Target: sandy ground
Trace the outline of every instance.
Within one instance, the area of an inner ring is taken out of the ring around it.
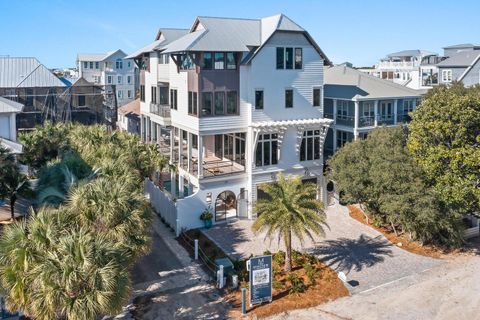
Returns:
[[[448,263],[442,265],[415,275],[409,276],[391,283],[386,284],[380,287],[334,301],[314,308],[292,311],[287,314],[278,315],[268,319],[274,320],[286,319],[351,320],[374,320],[378,319],[387,320],[425,320],[480,319],[480,256],[476,256],[458,256]]]

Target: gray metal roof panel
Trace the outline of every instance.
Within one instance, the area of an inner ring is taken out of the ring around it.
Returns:
[[[437,64],[438,67],[466,67],[471,65],[480,54],[480,51],[474,50],[470,50],[472,51],[462,51],[455,54]]]
[[[65,87],[66,85],[48,69],[35,58],[31,57],[0,57],[0,87],[6,88],[27,87]]]
[[[3,97],[0,97],[0,113],[18,113],[22,112],[24,105],[20,103],[13,101]]]
[[[422,57],[434,55],[439,55],[436,53],[424,50],[420,50],[416,49],[414,50],[405,50],[393,53],[387,55],[387,57],[401,57],[418,56],[422,56]]]
[[[333,98],[334,97],[345,99],[353,99],[355,96],[366,99],[385,98],[416,97],[422,94],[416,90],[411,89],[401,85],[369,75],[360,71],[342,65],[326,68],[324,71],[324,83],[325,97]]]

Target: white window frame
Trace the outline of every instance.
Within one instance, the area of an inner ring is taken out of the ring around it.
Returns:
[[[117,98],[121,100],[123,99],[123,91],[122,90],[118,90],[117,93]]]
[[[322,158],[321,145],[321,141],[322,137],[319,129],[308,129],[310,130],[305,130],[302,137],[301,144],[305,143],[304,150],[304,160],[301,160],[301,146],[300,144],[299,153],[299,161],[303,162],[308,161],[312,161],[319,160]],[[312,150],[312,159],[308,160],[308,151],[309,149],[307,145],[309,140],[312,141],[311,152]],[[315,140],[318,139],[318,143],[317,147],[319,151],[318,156],[318,158],[315,158]]]
[[[127,96],[129,99],[132,98],[132,90],[127,90]]]
[[[349,112],[349,101],[347,100],[337,100],[337,115],[335,116],[339,117],[344,120],[347,120],[350,115]]]
[[[107,75],[107,84],[112,84],[113,80],[113,76],[111,75]]]
[[[275,165],[278,165],[280,160],[279,153],[280,150],[279,145],[278,133],[273,132],[275,133],[265,133],[259,134],[256,146],[254,152],[255,150],[254,156],[255,166],[258,167],[263,167]],[[270,145],[270,153],[271,154],[267,155],[269,158],[269,164],[264,164],[265,162],[264,143],[269,143]],[[257,166],[257,162],[256,159],[257,149],[260,145],[261,147],[261,153],[262,155],[261,160],[261,164]],[[276,142],[277,143],[276,152],[276,163],[272,164],[273,157],[272,146],[272,142]],[[269,138],[265,138],[265,135],[269,135]],[[276,135],[276,138],[272,138],[272,135]]]
[[[120,76],[117,76],[117,84],[122,84],[122,79],[123,81],[122,76],[118,75]]]
[[[83,67],[84,69],[88,69],[88,61],[83,61]]]
[[[123,69],[123,63],[122,59],[118,59],[115,61],[115,65],[116,69]]]
[[[367,117],[374,117],[375,113],[375,105],[373,101],[365,101],[363,102],[362,115],[360,116]]]
[[[452,81],[452,70],[450,69],[444,69],[446,70],[442,70],[442,82],[447,83],[451,83]]]
[[[322,106],[323,94],[322,86],[313,86],[312,89],[312,106],[315,107],[320,107]],[[314,105],[315,98],[314,93],[316,89],[318,89],[320,93],[320,97],[319,98],[320,100],[320,104],[318,106]]]
[[[131,76],[127,76],[127,84],[131,84]]]

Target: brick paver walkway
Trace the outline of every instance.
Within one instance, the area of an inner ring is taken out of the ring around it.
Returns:
[[[359,292],[429,269],[442,263],[443,261],[413,254],[390,244],[386,238],[379,232],[351,218],[348,214],[348,210],[345,206],[335,205],[326,210],[328,227],[325,227],[325,237],[315,237],[314,241],[308,240],[303,244],[303,248],[297,239],[292,239],[294,249],[314,253],[338,272],[342,271],[346,274],[350,284],[349,288],[352,293]],[[260,255],[267,249],[273,252],[284,249],[282,241],[265,239],[264,233],[255,235],[251,230],[252,220],[233,220],[226,223],[216,225],[210,229],[202,231],[234,259],[247,258],[251,255]]]

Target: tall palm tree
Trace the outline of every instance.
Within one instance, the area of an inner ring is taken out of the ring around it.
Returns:
[[[14,165],[7,168],[2,174],[2,178],[0,181],[0,198],[5,198],[9,199],[10,205],[11,216],[11,220],[15,220],[15,203],[19,197],[23,197],[27,198],[31,197],[33,192],[31,188],[30,183],[27,177],[21,173],[16,165]]]
[[[301,176],[295,176],[287,178],[280,172],[275,183],[261,185],[259,188],[267,194],[268,199],[261,199],[257,200],[254,209],[258,216],[251,229],[256,233],[266,230],[266,237],[271,238],[277,235],[279,242],[282,237],[286,250],[286,256],[284,269],[288,272],[291,271],[292,263],[292,234],[298,238],[303,245],[305,236],[313,240],[313,235],[324,235],[324,231],[323,226],[326,226],[326,218],[323,208],[323,203],[316,199],[317,191],[317,186],[312,183],[302,183]]]

